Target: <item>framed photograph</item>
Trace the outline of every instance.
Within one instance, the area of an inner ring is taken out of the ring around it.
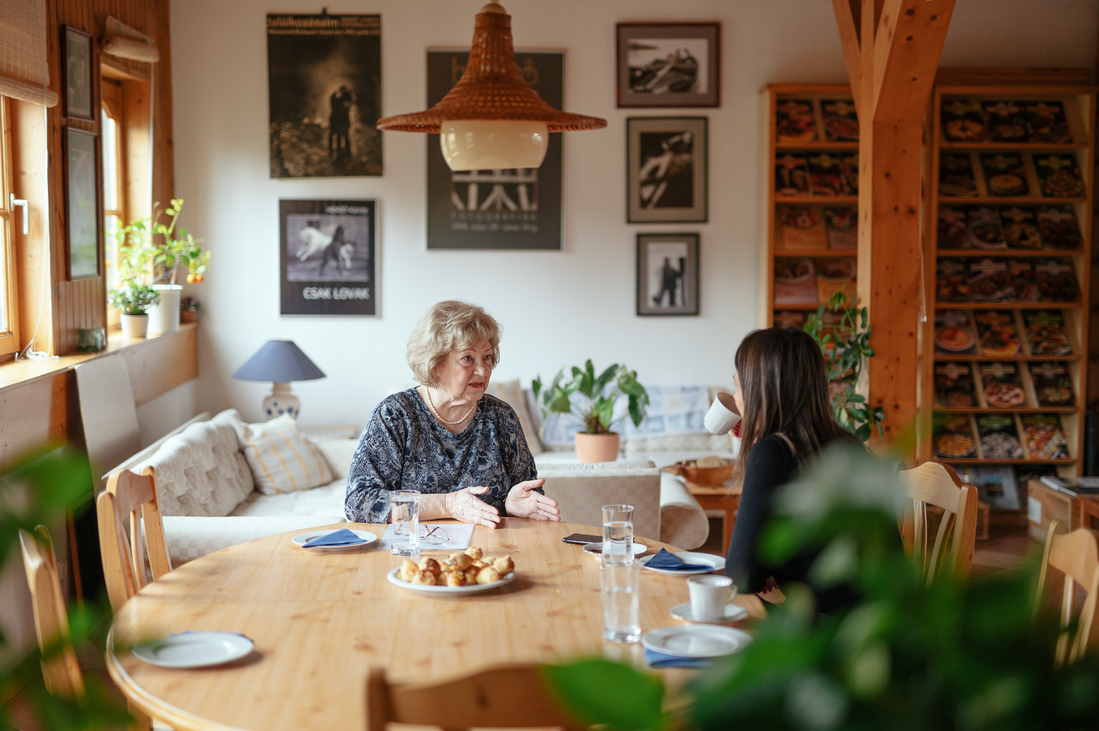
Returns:
[[[622,108],[665,107],[720,107],[720,23],[619,23],[617,27],[617,107]]]
[[[95,121],[93,100],[92,55],[92,40],[89,34],[68,26],[62,26],[62,83],[65,117],[90,121]]]
[[[663,118],[627,118],[627,222],[634,223],[677,222],[705,223],[708,217],[707,150],[707,117],[667,117]]]
[[[562,246],[562,134],[551,134],[546,156],[541,168],[452,172],[443,158],[437,135],[427,135],[428,210],[427,249],[560,250]],[[523,78],[547,103],[559,110],[563,104],[563,52],[515,52],[515,59]],[[428,107],[438,103],[460,79],[469,56],[468,50],[428,50],[427,57]]]
[[[101,272],[100,217],[97,180],[97,142],[95,133],[67,127],[65,140],[66,154],[66,181],[65,198],[68,240],[68,260],[69,280],[99,277]]]
[[[349,176],[382,176],[381,132],[375,126],[381,112],[381,15],[267,15],[267,49],[268,53],[270,177],[275,178],[344,177]]]
[[[699,316],[699,235],[687,233],[675,234],[637,234],[636,304],[636,315],[641,316]]]
[[[281,315],[377,315],[376,246],[376,200],[280,200]]]

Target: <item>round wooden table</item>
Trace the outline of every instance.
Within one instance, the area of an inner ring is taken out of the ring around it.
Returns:
[[[340,552],[310,552],[290,542],[296,531],[229,547],[184,565],[146,587],[120,610],[111,627],[116,642],[131,644],[187,630],[239,632],[254,640],[254,652],[240,661],[209,669],[170,670],[143,663],[127,651],[107,652],[108,672],[127,698],[142,711],[179,729],[365,729],[365,679],[368,666],[384,666],[392,682],[441,680],[503,663],[546,663],[595,654],[638,660],[639,648],[603,642],[599,559],[560,539],[571,533],[599,533],[589,526],[507,519],[494,531],[477,527],[472,542],[490,556],[512,555],[518,578],[495,592],[458,598],[430,598],[390,584],[384,575],[402,559],[372,548]],[[685,579],[641,570],[640,618],[643,631],[678,623],[668,613],[670,608],[689,599]],[[346,525],[382,535],[385,525]],[[744,604],[757,612],[752,596]]]

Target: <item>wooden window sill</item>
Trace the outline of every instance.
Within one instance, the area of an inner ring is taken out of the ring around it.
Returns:
[[[122,335],[120,328],[115,327],[108,329],[108,345],[105,350],[94,353],[78,353],[47,360],[17,360],[0,365],[0,392],[70,370],[80,363],[106,355],[120,352],[129,357],[146,348],[169,345],[187,347],[179,340],[194,342],[197,338],[197,323],[182,323],[178,332],[139,338],[127,338]],[[184,370],[188,372],[193,371],[192,378],[197,376],[197,359],[193,355]],[[135,383],[135,399],[140,405],[152,397],[140,398],[139,385]],[[180,379],[185,374],[176,374],[170,380],[179,384],[191,378]],[[131,373],[131,382],[135,374]]]

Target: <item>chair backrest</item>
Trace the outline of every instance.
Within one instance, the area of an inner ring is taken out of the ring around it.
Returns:
[[[44,526],[38,526],[33,534],[19,530],[20,541],[26,574],[31,596],[38,645],[43,654],[41,665],[47,689],[51,694],[75,698],[83,695],[85,690],[81,671],[71,643],[66,609],[57,572],[55,555],[49,532]]]
[[[602,525],[602,506],[612,504],[629,504],[634,506],[634,537],[661,540],[661,475],[652,461],[633,461],[586,464],[539,465],[539,476],[546,481],[543,488],[545,494],[557,501],[562,521],[598,527]]]
[[[157,495],[155,471],[147,466],[140,475],[124,469],[110,475],[106,490],[100,494],[96,502],[100,544],[104,575],[112,608],[116,612],[145,585],[145,549],[147,548],[150,567],[154,581],[171,571],[171,567]],[[127,520],[129,532],[127,541]]]
[[[86,447],[93,472],[94,488],[97,495],[103,488],[103,478],[110,470],[141,450],[141,440],[134,397],[124,357],[120,352],[95,358],[75,366],[75,374]]]
[[[952,468],[938,463],[928,462],[910,470],[902,470],[899,474],[912,501],[912,508],[906,512],[902,527],[902,535],[906,547],[921,563],[927,582],[933,581],[941,565],[946,564],[952,567],[956,576],[967,579],[971,571],[976,534],[978,492],[974,486],[964,484]],[[929,534],[927,508],[930,504],[944,511],[933,545],[928,552]]]
[[[1095,651],[1099,646],[1099,632],[1092,636],[1092,630],[1099,592],[1099,546],[1095,534],[1084,528],[1068,533],[1064,524],[1059,520],[1052,520],[1048,530],[1038,587],[1038,599],[1039,603],[1050,578],[1048,569],[1052,568],[1063,574],[1061,609],[1062,632],[1057,643],[1056,656],[1057,662],[1073,662],[1088,651]],[[1076,601],[1076,586],[1082,587],[1087,594],[1079,615],[1075,637],[1070,638],[1068,631]]]
[[[369,668],[366,691],[367,709],[367,731],[385,731],[387,722],[441,727],[447,731],[454,731],[472,728],[513,728],[556,727],[577,731],[584,728],[561,709],[539,673],[536,665],[511,665],[492,668],[448,682],[429,685],[390,685],[382,668]]]

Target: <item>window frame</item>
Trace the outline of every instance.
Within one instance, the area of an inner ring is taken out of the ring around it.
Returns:
[[[0,323],[0,328],[7,324],[7,329],[0,329],[0,357],[11,355],[20,350],[19,329],[20,318],[18,280],[18,262],[15,237],[15,210],[10,201],[13,190],[13,162],[11,110],[9,98],[0,96],[0,229],[0,275],[3,279],[0,295],[4,297],[8,323]],[[21,215],[28,216],[28,211],[24,208]]]

